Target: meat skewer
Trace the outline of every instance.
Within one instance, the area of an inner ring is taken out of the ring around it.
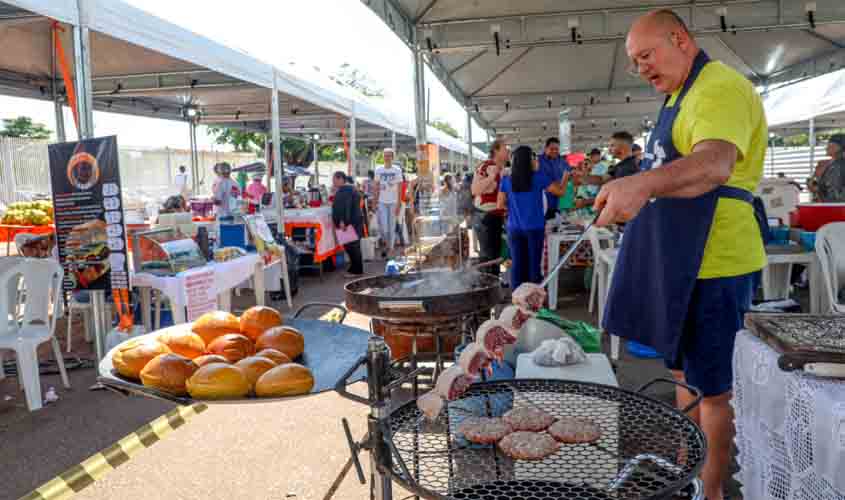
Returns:
[[[492,357],[481,344],[475,342],[468,344],[461,354],[458,361],[458,365],[463,369],[465,373],[474,378],[478,378],[482,370],[486,370],[489,376],[492,376]]]
[[[503,361],[504,357],[504,346],[516,343],[517,339],[511,332],[506,323],[498,320],[487,320],[480,326],[476,336],[476,343],[482,346],[496,360]]]
[[[543,286],[533,283],[526,282],[519,286],[512,294],[512,301],[514,305],[526,309],[530,311],[537,312],[545,303],[547,296],[546,292]]]
[[[519,306],[513,305],[505,307],[499,316],[499,320],[503,322],[510,327],[511,330],[518,332],[527,320],[535,316],[534,312]]]

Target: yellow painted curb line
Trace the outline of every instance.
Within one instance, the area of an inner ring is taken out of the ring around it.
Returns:
[[[180,406],[161,416],[115,443],[78,464],[19,499],[20,500],[59,500],[69,498],[127,461],[142,450],[149,447],[177,428],[181,426],[190,418],[205,411],[208,407],[202,403],[184,407]]]

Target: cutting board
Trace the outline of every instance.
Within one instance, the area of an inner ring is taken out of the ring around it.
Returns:
[[[780,354],[779,361],[780,368],[785,371],[802,370],[809,364],[841,365],[845,371],[845,316],[797,314],[780,314],[752,313],[745,316],[745,326],[753,334],[765,342]]]
[[[534,363],[532,353],[523,353],[518,356],[515,379],[552,379],[569,380],[581,382],[589,382],[618,387],[618,382],[611,365],[606,355],[599,353],[587,353],[588,362],[573,365],[553,367],[540,366]]]

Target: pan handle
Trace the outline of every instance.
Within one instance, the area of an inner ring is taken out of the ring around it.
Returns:
[[[335,386],[335,390],[341,396],[352,401],[362,404],[366,406],[370,406],[370,402],[369,399],[353,394],[347,391],[348,380],[359,367],[366,364],[367,360],[367,356],[362,356],[356,362],[337,382]]]
[[[667,378],[657,378],[640,387],[636,392],[640,394],[653,385],[660,383],[664,383],[682,387],[684,388],[695,396],[695,400],[682,410],[683,413],[688,413],[699,405],[703,398],[703,393],[697,388],[676,380]]]
[[[425,306],[423,301],[380,301],[378,304],[379,308],[383,310],[404,311],[417,312],[422,313],[426,312]]]
[[[312,308],[319,307],[326,307],[331,309],[329,310],[338,309],[341,311],[341,318],[339,322],[342,324],[346,318],[348,311],[344,306],[337,304],[331,303],[313,302],[302,305],[294,314],[292,318],[297,319],[305,311]]]

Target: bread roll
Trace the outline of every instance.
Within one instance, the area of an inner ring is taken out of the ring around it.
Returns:
[[[233,333],[240,333],[240,324],[238,318],[229,313],[220,311],[215,311],[204,314],[193,323],[192,331],[200,336],[207,346],[216,338],[222,335]]]
[[[255,386],[255,394],[260,397],[276,397],[300,395],[310,393],[314,385],[314,378],[312,373],[307,367],[294,363],[290,363],[283,365],[277,366],[261,375],[258,379]]]
[[[193,359],[194,364],[198,367],[201,367],[211,363],[218,363],[231,364],[228,359],[220,355],[214,354],[207,354]]]
[[[266,348],[256,353],[255,356],[263,357],[271,360],[277,365],[287,364],[293,361],[285,354],[275,349],[270,348]]]
[[[171,354],[161,354],[151,360],[140,372],[140,377],[143,385],[155,388],[168,393],[180,396],[187,395],[186,382],[194,373],[198,367],[188,358],[178,354],[169,353]]]
[[[138,380],[140,376],[141,371],[149,361],[161,354],[171,353],[171,351],[166,345],[154,339],[148,338],[132,340],[118,347],[117,351],[113,355],[112,362],[114,367],[120,375],[132,379]]]
[[[253,387],[260,376],[267,371],[276,367],[276,363],[273,361],[267,358],[256,356],[250,356],[239,361],[234,365],[242,369],[251,387]]]
[[[298,330],[287,326],[280,326],[268,330],[258,337],[256,341],[256,349],[260,351],[267,348],[275,349],[283,353],[293,360],[300,356],[304,350],[304,338]]]
[[[192,398],[202,400],[215,400],[234,399],[246,397],[250,390],[250,385],[243,371],[234,365],[219,363],[211,363],[200,368],[188,380],[186,384],[187,389]]]
[[[246,310],[240,317],[240,333],[255,341],[262,333],[271,328],[282,325],[282,316],[278,311],[272,308],[263,306],[255,306]]]
[[[196,358],[204,354],[206,346],[202,338],[187,328],[182,329],[173,329],[159,336],[158,340],[169,347],[172,352],[190,359]]]
[[[215,354],[220,355],[227,359],[230,363],[235,363],[240,360],[254,354],[255,350],[254,345],[251,340],[244,336],[239,334],[225,334],[213,340],[207,347],[208,354]]]

